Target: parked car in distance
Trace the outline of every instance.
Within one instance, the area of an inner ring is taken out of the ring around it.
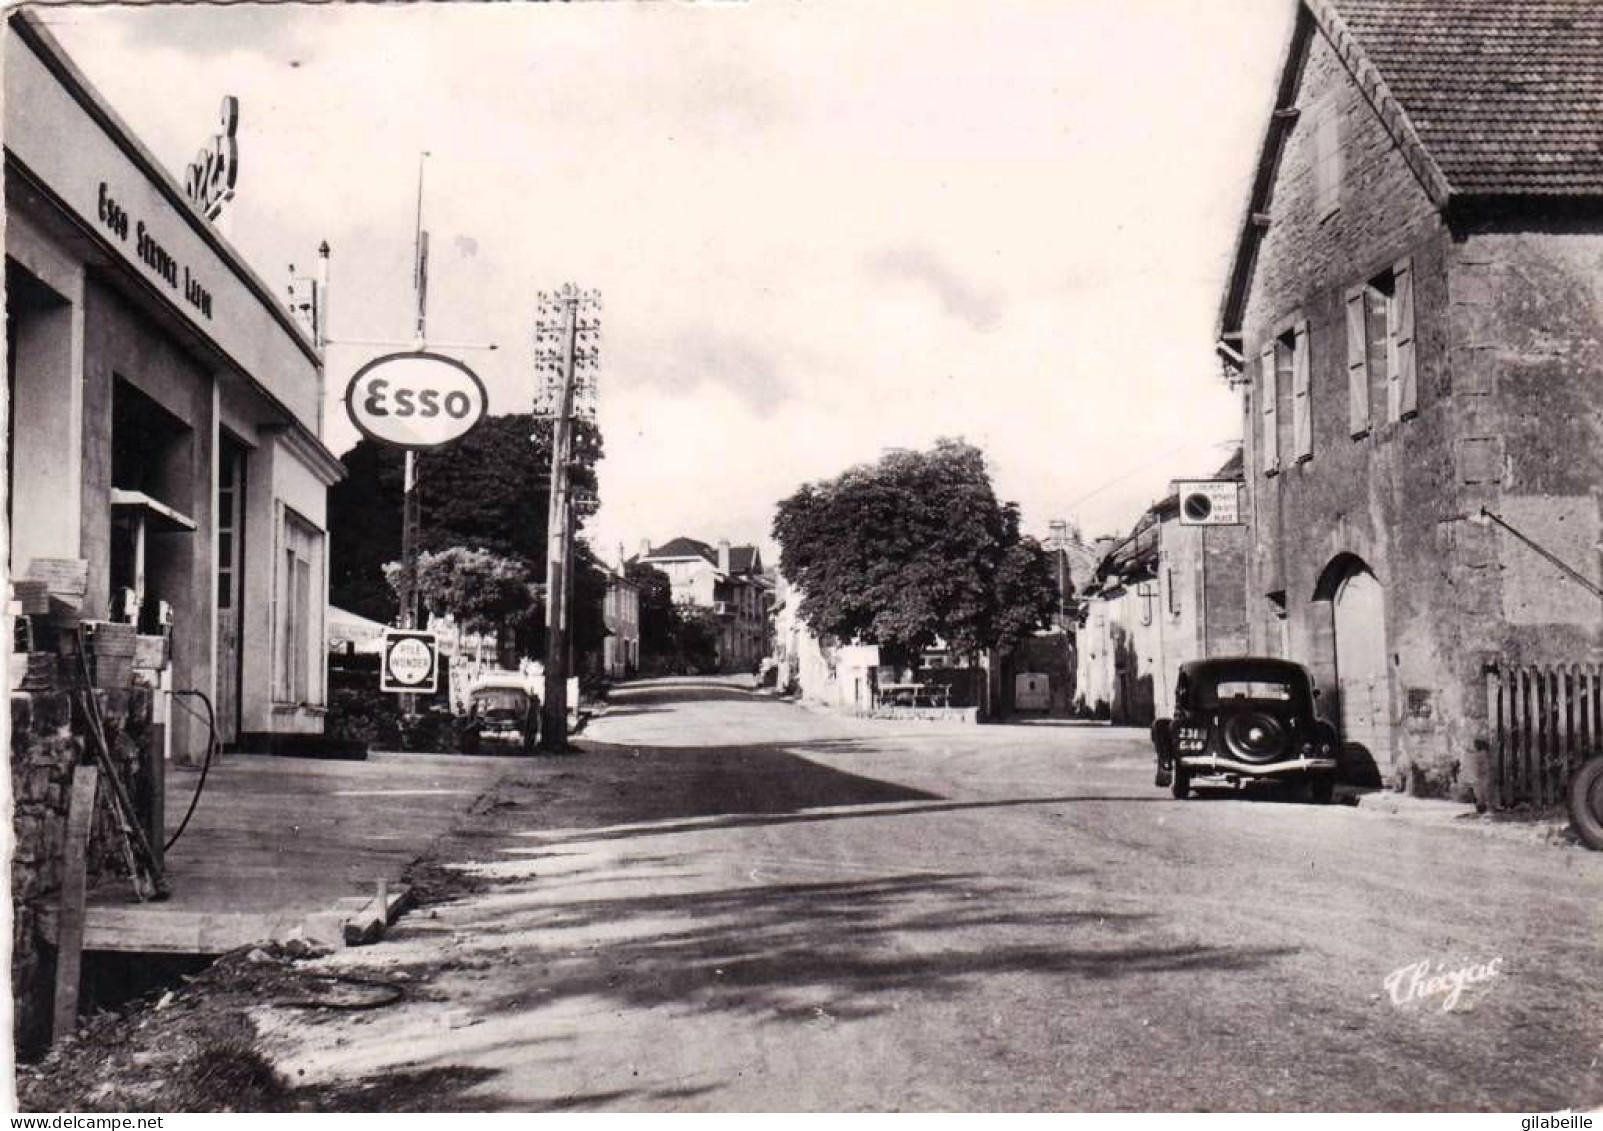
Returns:
[[[538,745],[541,709],[540,697],[531,690],[529,677],[515,672],[502,672],[480,677],[467,691],[467,709],[459,725],[457,746],[464,754],[478,754],[484,742],[516,744],[526,753],[534,753]]]
[[[1151,729],[1157,759],[1156,785],[1170,787],[1176,799],[1186,799],[1194,782],[1208,780],[1239,786],[1256,781],[1295,781],[1304,787],[1310,800],[1327,804],[1332,798],[1337,766],[1338,741],[1334,727],[1314,714],[1315,689],[1308,671],[1294,662],[1263,657],[1231,657],[1194,661],[1181,666],[1176,683],[1173,718],[1159,718]]]

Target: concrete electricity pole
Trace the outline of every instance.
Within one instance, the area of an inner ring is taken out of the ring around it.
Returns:
[[[572,484],[574,417],[594,415],[596,394],[595,370],[599,360],[599,320],[580,316],[600,309],[598,292],[582,292],[569,283],[555,294],[540,292],[535,337],[536,367],[543,375],[534,413],[553,420],[548,525],[548,555],[546,585],[546,647],[541,748],[550,754],[567,751],[567,686],[572,664],[573,529],[576,505]]]

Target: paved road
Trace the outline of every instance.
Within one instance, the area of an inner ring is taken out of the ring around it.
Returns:
[[[1232,797],[1176,802],[1152,786],[1144,736],[1097,726],[969,727],[840,719],[712,681],[666,681],[621,690],[578,758],[531,761],[453,846],[486,882],[482,891],[410,920],[383,946],[337,958],[410,974],[419,988],[405,1005],[343,1021],[261,1011],[281,1066],[309,1081],[403,1069],[437,1075],[443,1104],[510,1109],[1537,1109],[1603,1105],[1603,857],[1572,848],[1520,843],[1438,820]],[[1383,982],[1391,971],[1418,962],[1497,971],[1444,1010],[1442,996],[1395,1005]]]

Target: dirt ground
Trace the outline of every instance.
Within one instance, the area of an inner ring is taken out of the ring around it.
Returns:
[[[864,1110],[1547,1110],[1603,1100],[1595,970],[1603,858],[1546,840],[1540,826],[1473,818],[1448,805],[1401,800],[1321,807],[1219,796],[1177,802],[1153,787],[1145,736],[1104,728],[927,727],[842,720],[717,685],[656,683],[621,691],[577,757],[519,760],[410,871],[419,903],[380,944],[323,957],[252,948],[121,1013],[91,1018],[78,1038],[18,1074],[22,1108],[53,1111]],[[1387,999],[1387,973],[1421,961],[1499,963],[1500,974],[1454,1007]]]

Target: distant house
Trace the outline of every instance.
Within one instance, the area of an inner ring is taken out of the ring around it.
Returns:
[[[1178,497],[1172,494],[1145,511],[1128,536],[1108,548],[1078,603],[1081,620],[1076,637],[1075,698],[1079,710],[1127,724],[1144,725],[1171,712],[1173,688],[1180,664],[1204,657],[1241,654],[1248,649],[1243,580],[1246,534],[1243,526],[1200,526],[1181,523]],[[1240,451],[1210,478],[1230,480],[1242,476],[1242,459]]]
[[[1305,662],[1325,689],[1320,708],[1340,728],[1353,769],[1390,780],[1492,795],[1487,747],[1495,728],[1487,677],[1519,667],[1603,659],[1603,605],[1582,581],[1598,582],[1603,484],[1603,82],[1603,6],[1591,0],[1475,4],[1462,0],[1304,0],[1289,44],[1222,304],[1219,350],[1243,388],[1250,542],[1245,570],[1251,647]]]
[[[866,713],[872,710],[875,683],[880,660],[878,647],[873,645],[843,645],[822,639],[810,629],[798,613],[803,593],[781,577],[777,577],[774,599],[773,657],[778,667],[777,684],[781,689],[798,693],[803,699],[856,713]]]
[[[717,619],[718,668],[725,672],[751,672],[768,651],[770,635],[769,619],[774,583],[765,573],[758,548],[750,545],[734,546],[724,539],[715,546],[686,537],[679,537],[654,548],[646,541],[633,562],[654,567],[668,576],[675,603],[707,610]]]
[[[623,679],[636,675],[640,661],[640,590],[638,585],[626,577],[623,572],[608,569],[603,608],[603,622],[606,633],[601,660],[603,674],[612,679]]]

